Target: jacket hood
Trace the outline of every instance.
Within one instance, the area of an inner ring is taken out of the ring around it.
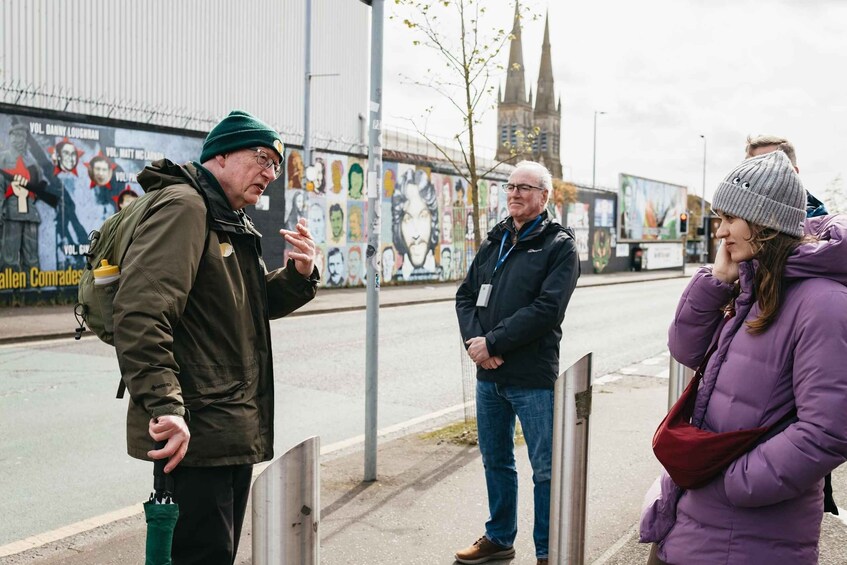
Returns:
[[[250,222],[245,222],[246,217],[242,211],[233,211],[223,190],[211,174],[198,163],[177,164],[167,159],[151,162],[137,177],[139,183],[146,192],[163,189],[176,184],[188,184],[194,187],[203,196],[212,218],[224,229],[228,226],[244,226]],[[251,226],[250,230],[259,235]]]
[[[847,286],[847,215],[829,215],[809,218],[805,220],[804,233],[815,237],[818,241],[801,244],[787,260],[784,276],[787,279],[826,278]]]
[[[154,161],[140,172],[137,177],[138,182],[146,192],[162,189],[175,184],[183,184],[188,183],[198,188],[198,183],[185,167],[177,164],[167,159]]]

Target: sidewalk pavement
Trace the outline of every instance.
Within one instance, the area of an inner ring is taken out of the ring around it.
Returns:
[[[47,306],[0,307],[0,317],[4,321],[0,328],[0,344],[59,338],[72,338],[77,325],[71,305],[45,305]],[[389,286],[382,287],[379,293],[380,307],[391,307],[453,300],[459,282]],[[366,288],[338,289],[320,288],[315,299],[295,312],[291,316],[343,311],[361,310],[366,308],[367,297]],[[636,282],[690,276],[698,266],[688,265],[684,276],[680,269],[670,270],[631,272],[621,272],[605,274],[583,274],[578,281],[578,287],[585,287]],[[93,336],[92,332],[85,332],[84,336]]]
[[[363,452],[347,450],[321,456],[321,564],[367,564],[438,565],[454,563],[453,552],[472,543],[482,533],[487,514],[487,500],[481,460],[477,447],[410,434],[390,441],[381,438],[378,449],[378,481],[362,483],[364,468]],[[616,517],[615,526],[589,527],[586,542],[587,563],[629,564],[646,562],[647,547],[636,543],[633,527],[638,508],[619,500],[619,488],[643,493],[659,471],[656,461],[626,448],[636,435],[648,437],[661,415],[667,392],[666,380],[641,377],[612,387],[595,386],[591,429],[613,438],[589,456],[589,512]],[[147,530],[141,513],[119,521],[0,559],[0,565],[35,563],[47,565],[114,565],[140,562]],[[74,321],[70,305],[3,309],[0,344],[73,336]],[[517,555],[511,565],[533,565],[531,470],[524,445],[515,452],[520,480],[519,536],[515,544]],[[453,300],[457,282],[383,288],[380,293],[381,307]],[[297,315],[365,309],[365,289],[320,290],[315,300],[299,311]],[[674,271],[582,275],[579,287],[657,280],[691,275],[697,267],[689,267],[687,275]],[[236,563],[252,563],[250,514],[249,510]]]

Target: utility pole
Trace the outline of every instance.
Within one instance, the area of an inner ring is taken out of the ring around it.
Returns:
[[[311,37],[311,16],[312,0],[305,0],[305,56],[304,65],[305,69],[304,76],[304,133],[303,150],[304,168],[311,166],[310,120],[311,74],[311,50],[312,46]]]
[[[594,125],[593,148],[593,155],[592,178],[592,188],[596,188],[596,162],[597,128],[597,115],[603,115],[607,112],[594,110]]]
[[[365,418],[365,460],[364,481],[376,481],[377,475],[378,350],[380,265],[380,234],[381,230],[380,203],[382,172],[381,119],[382,109],[383,47],[383,22],[384,0],[367,0],[367,4],[371,5],[371,48],[369,114],[368,128],[369,136],[367,190],[368,212],[368,240],[366,256],[367,290],[366,315],[366,395]]]

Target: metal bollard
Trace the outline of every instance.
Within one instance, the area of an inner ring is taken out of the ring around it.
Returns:
[[[252,488],[252,544],[254,565],[319,565],[320,484],[319,467],[320,437],[310,437],[289,450],[280,458],[273,462],[257,477]]]
[[[574,364],[561,375],[555,385],[552,474],[551,481],[551,504],[549,546],[549,560],[552,565],[580,565],[584,564],[588,457],[589,431],[589,417],[591,410],[591,352]]]
[[[683,365],[670,356],[669,373],[668,400],[668,409],[670,409],[681,395],[689,383],[693,378],[695,371]]]

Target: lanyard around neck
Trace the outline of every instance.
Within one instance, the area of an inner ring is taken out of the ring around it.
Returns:
[[[506,240],[509,235],[509,231],[507,229],[503,234],[498,256],[498,260],[493,271],[492,276],[506,260],[512,251],[516,247],[517,242],[509,248],[504,256],[503,251]],[[527,228],[526,230],[518,234],[517,240],[518,242],[526,236],[539,224],[542,219],[540,214]]]

